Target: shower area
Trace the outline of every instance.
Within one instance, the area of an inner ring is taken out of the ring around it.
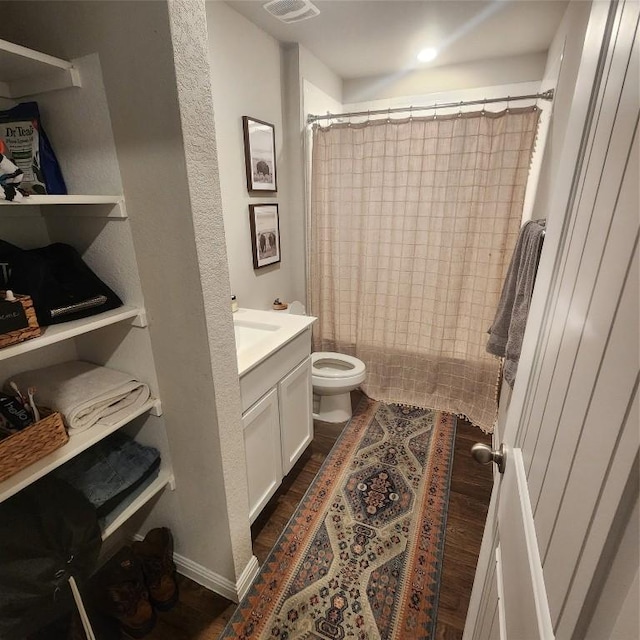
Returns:
[[[308,301],[312,314],[319,318],[313,333],[315,351],[334,351],[357,357],[366,364],[367,374],[362,390],[373,399],[440,410],[462,416],[486,432],[492,432],[496,418],[501,376],[501,360],[486,351],[487,340],[521,225],[529,218],[537,174],[531,159],[539,157],[547,123],[553,91],[538,94],[480,99],[464,102],[309,117],[308,244]]]

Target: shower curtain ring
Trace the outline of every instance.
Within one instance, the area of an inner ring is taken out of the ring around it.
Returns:
[[[483,116],[487,115],[486,114],[486,96],[483,100],[481,114]]]
[[[436,101],[434,104],[434,107],[433,120],[436,120],[437,118],[437,110],[438,106]]]
[[[510,111],[510,96],[507,96],[507,101],[506,112],[509,113]]]
[[[410,105],[409,110],[409,121],[411,122],[413,118],[413,107],[414,106]]]
[[[463,101],[460,101],[459,106],[459,108],[457,116],[458,118],[462,117],[462,109]]]
[[[387,114],[387,122],[389,123],[391,122],[390,107],[388,107]]]

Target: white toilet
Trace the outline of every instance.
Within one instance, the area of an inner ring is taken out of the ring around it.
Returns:
[[[314,419],[331,423],[345,422],[351,418],[352,413],[350,392],[358,387],[366,378],[366,366],[360,359],[351,356],[334,352],[316,352],[311,354],[312,362],[312,382],[314,397]]]
[[[311,354],[312,363],[313,415],[314,419],[330,423],[344,423],[352,417],[352,413],[350,392],[364,382],[366,375],[366,365],[359,359],[348,355],[335,352],[316,352]],[[296,315],[306,315],[306,309],[300,301],[294,301],[284,310],[278,310],[277,313],[288,313]]]

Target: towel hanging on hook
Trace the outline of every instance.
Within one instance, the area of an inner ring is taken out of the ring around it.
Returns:
[[[515,380],[530,303],[536,278],[543,240],[540,221],[527,221],[522,227],[513,253],[496,312],[494,321],[488,332],[490,336],[487,345],[487,352],[505,358],[503,371],[505,379],[512,389]]]

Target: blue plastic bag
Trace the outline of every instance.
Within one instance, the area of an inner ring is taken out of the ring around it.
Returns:
[[[44,194],[67,195],[67,189],[58,162],[41,123],[37,102],[26,102],[4,111],[0,111],[0,139],[4,142],[8,156],[25,174],[20,186],[25,192],[35,194]]]

